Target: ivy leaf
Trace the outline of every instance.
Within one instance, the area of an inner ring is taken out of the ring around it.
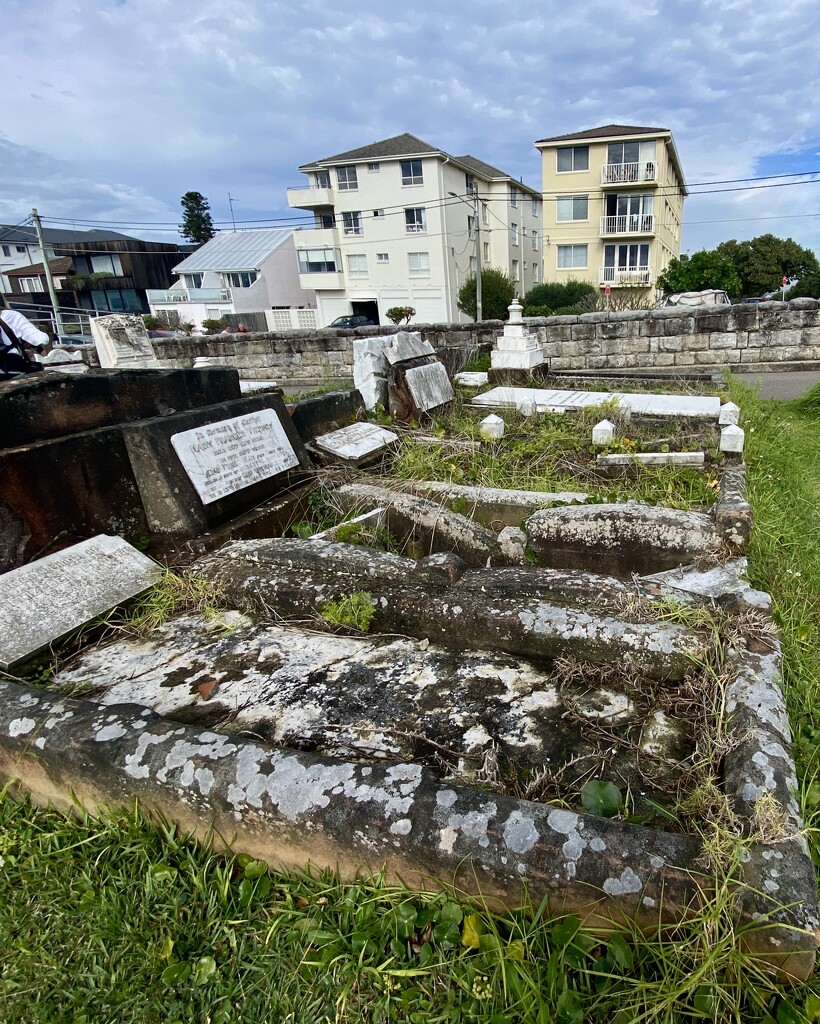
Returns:
[[[581,796],[583,807],[592,814],[609,818],[614,816],[623,808],[623,797],[618,787],[613,782],[603,782],[599,780],[590,780],[582,787]]]

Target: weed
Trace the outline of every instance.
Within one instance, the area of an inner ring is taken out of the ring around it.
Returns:
[[[367,592],[355,592],[336,600],[329,600],[322,605],[320,613],[323,619],[331,625],[364,632],[368,629],[375,613],[376,603],[372,595]]]

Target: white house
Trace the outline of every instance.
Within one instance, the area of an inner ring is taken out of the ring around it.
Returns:
[[[264,313],[269,330],[316,327],[315,296],[313,291],[302,287],[291,229],[221,231],[175,267],[173,271],[180,281],[167,291],[152,290],[147,293],[152,312],[175,310],[184,321],[190,321],[199,329],[204,319],[219,319],[225,314]]]
[[[540,193],[472,156],[453,156],[409,134],[404,134],[306,164],[298,169],[308,176],[308,185],[288,190],[288,206],[312,212],[315,223],[294,233],[302,287],[316,292],[318,320],[323,327],[340,315],[364,314],[376,323],[385,322],[386,309],[399,305],[413,306],[418,322],[462,322],[468,319],[456,308],[459,286],[475,270],[478,254],[484,266],[499,267],[519,281],[521,295],[540,279],[542,222]]]

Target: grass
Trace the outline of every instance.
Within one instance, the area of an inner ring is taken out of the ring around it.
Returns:
[[[99,820],[71,819],[4,798],[0,802],[0,1020],[28,1024],[109,1024],[195,1022],[259,1024],[376,1024],[389,1021],[417,1024],[556,1024],[714,1021],[771,1024],[809,1024],[820,1019],[820,979],[796,990],[780,986],[742,954],[729,911],[734,877],[745,846],[716,830],[705,838],[714,847],[714,901],[681,925],[651,937],[616,936],[605,942],[586,933],[573,918],[548,919],[542,907],[498,917],[442,895],[393,889],[378,879],[343,885],[331,877],[267,873],[263,864],[216,854],[132,813]],[[785,679],[810,840],[817,856],[820,808],[820,388],[804,403],[762,403],[734,382],[731,394],[743,410],[750,495],[757,516],[749,558],[752,581],[772,594],[785,657]]]

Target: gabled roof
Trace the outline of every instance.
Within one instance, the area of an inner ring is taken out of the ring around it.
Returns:
[[[59,229],[43,227],[44,242],[51,244],[63,244],[112,240],[119,240],[140,241],[134,237],[107,229],[79,230]],[[0,242],[39,245],[36,230],[32,227],[0,224]]]
[[[6,276],[13,277],[31,277],[44,275],[45,271],[43,262],[21,267],[19,267],[5,271]],[[52,274],[63,275],[73,272],[73,263],[71,257],[60,257],[49,261],[49,267],[51,270]]]
[[[249,270],[259,270],[262,263],[293,235],[293,228],[276,229],[221,231],[172,269],[174,273],[182,273],[206,271],[225,272]]]
[[[546,144],[556,142],[637,135],[654,135],[671,134],[670,129],[655,127],[643,127],[626,125],[611,124],[539,140],[534,145]]]
[[[509,180],[514,186],[539,198],[541,193],[521,182],[513,179],[511,175],[470,155],[453,157],[452,161],[489,180]]]
[[[380,158],[443,154],[441,150],[408,133],[404,133],[384,140],[315,161],[302,166],[300,170],[311,169],[327,164],[343,163],[362,160],[375,161]]]

